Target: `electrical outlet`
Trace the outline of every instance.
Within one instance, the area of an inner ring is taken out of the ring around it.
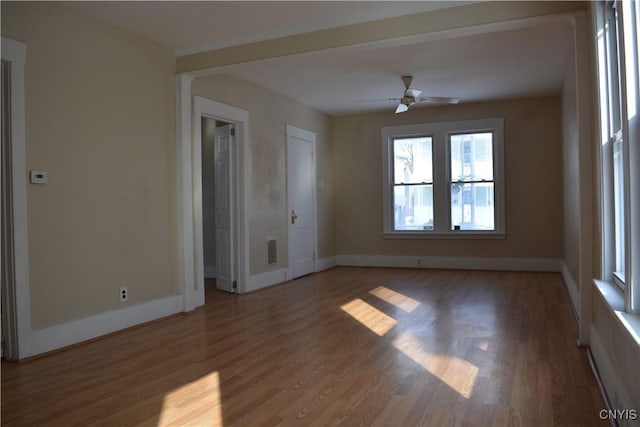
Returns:
[[[128,288],[126,287],[120,287],[119,291],[120,301],[121,302],[126,302],[128,299]]]

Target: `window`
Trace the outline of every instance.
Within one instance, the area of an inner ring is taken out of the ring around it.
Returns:
[[[503,119],[480,120],[386,127],[382,131],[384,233],[386,237],[500,237],[504,235],[504,196],[502,143]]]
[[[394,169],[393,195],[394,201],[394,230],[433,230],[433,175],[432,152],[432,137],[421,137],[419,138],[398,138],[393,141]]]
[[[493,157],[486,154],[492,151],[493,133],[487,132],[452,135],[449,137],[451,181],[451,226],[453,230],[494,230],[494,224],[495,210],[492,202],[494,189],[493,170]],[[483,153],[480,157],[477,153]]]
[[[640,286],[637,279],[640,267],[637,255],[631,258],[632,248],[638,248],[639,242],[632,240],[637,239],[640,216],[638,199],[640,175],[639,145],[640,129],[638,114],[638,39],[637,26],[640,19],[640,5],[636,2],[609,1],[596,3],[599,113],[601,156],[601,176],[603,270],[604,278],[617,284],[625,293],[626,309],[637,314],[640,310]],[[635,269],[635,280],[630,273]]]

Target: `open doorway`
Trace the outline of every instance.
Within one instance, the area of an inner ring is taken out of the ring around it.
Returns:
[[[229,219],[228,232],[226,236],[231,247],[229,251],[221,251],[219,228],[216,228],[216,287],[220,287],[222,272],[222,266],[218,260],[219,254],[228,254],[229,282],[233,288],[232,292],[245,293],[249,267],[247,252],[248,225],[245,214],[247,201],[245,197],[244,184],[247,180],[247,171],[245,167],[245,147],[249,134],[249,115],[248,111],[199,96],[191,94],[191,78],[182,75],[177,82],[178,105],[180,113],[177,124],[178,146],[178,233],[181,261],[179,265],[181,293],[183,297],[183,311],[190,311],[199,306],[205,304],[205,271],[203,233],[202,184],[202,117],[206,116],[233,124],[214,128],[216,132],[224,132],[220,137],[222,143],[226,137],[226,151],[227,167],[225,176],[229,184],[223,187],[227,189],[227,203],[228,211],[225,217]],[[216,199],[216,210],[220,210],[221,205]],[[215,183],[219,184],[220,180],[216,174]],[[217,156],[220,160],[224,156]]]
[[[203,242],[203,255],[205,290],[205,301],[209,301],[215,293],[218,283],[219,266],[221,275],[229,274],[223,266],[228,262],[229,254],[221,253],[230,249],[224,234],[226,232],[224,219],[225,213],[224,205],[228,202],[231,182],[224,177],[226,171],[218,169],[228,167],[228,160],[222,158],[225,154],[220,136],[226,134],[225,128],[232,128],[232,123],[204,115],[201,118],[201,149],[202,179],[202,220]],[[223,290],[234,291],[232,283],[221,283]],[[225,149],[228,153],[230,147]],[[224,276],[221,281],[225,280]]]

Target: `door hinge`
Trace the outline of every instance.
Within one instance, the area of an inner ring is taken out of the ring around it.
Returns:
[[[237,291],[237,282],[235,279],[232,283],[232,289],[235,291]]]
[[[232,127],[230,130],[230,134],[231,136],[235,136],[235,128]]]

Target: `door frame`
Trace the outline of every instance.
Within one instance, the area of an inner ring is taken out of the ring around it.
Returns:
[[[14,348],[8,348],[4,356],[11,359],[17,359],[28,353],[31,336],[31,317],[28,245],[26,146],[25,137],[25,108],[24,71],[26,56],[26,44],[2,37],[1,42],[2,60],[11,63],[10,76],[10,97],[9,101],[11,134],[10,139],[11,144],[13,225],[13,261],[14,279],[12,289],[8,289],[8,293],[13,293],[13,299],[5,302],[2,294],[5,311],[2,316],[10,322],[7,332],[11,335],[7,340],[8,345]]]
[[[288,141],[290,137],[309,142],[312,146],[312,186],[313,242],[313,272],[317,271],[318,246],[317,248],[318,238],[317,233],[318,229],[317,222],[317,175],[316,152],[317,145],[315,133],[290,124],[286,124],[285,141],[287,157],[286,161],[287,167],[286,177],[287,195],[287,232],[288,258],[288,268],[289,272],[288,276],[292,278],[293,255],[290,249],[292,246],[291,241],[292,237],[290,231],[289,217],[291,210],[289,194],[289,170],[288,163],[289,157]]]
[[[176,122],[177,146],[177,225],[179,260],[178,268],[179,272],[180,292],[182,296],[182,311],[190,311],[204,304],[204,273],[202,221],[201,128],[201,116],[216,118],[235,125],[236,132],[234,157],[231,161],[234,169],[232,190],[235,194],[237,221],[232,232],[236,237],[236,249],[232,255],[236,268],[237,293],[246,293],[246,283],[249,271],[248,242],[247,200],[245,186],[249,182],[248,169],[244,166],[248,163],[249,125],[249,111],[199,96],[192,96],[191,91],[192,77],[180,74],[176,78],[177,103]]]

